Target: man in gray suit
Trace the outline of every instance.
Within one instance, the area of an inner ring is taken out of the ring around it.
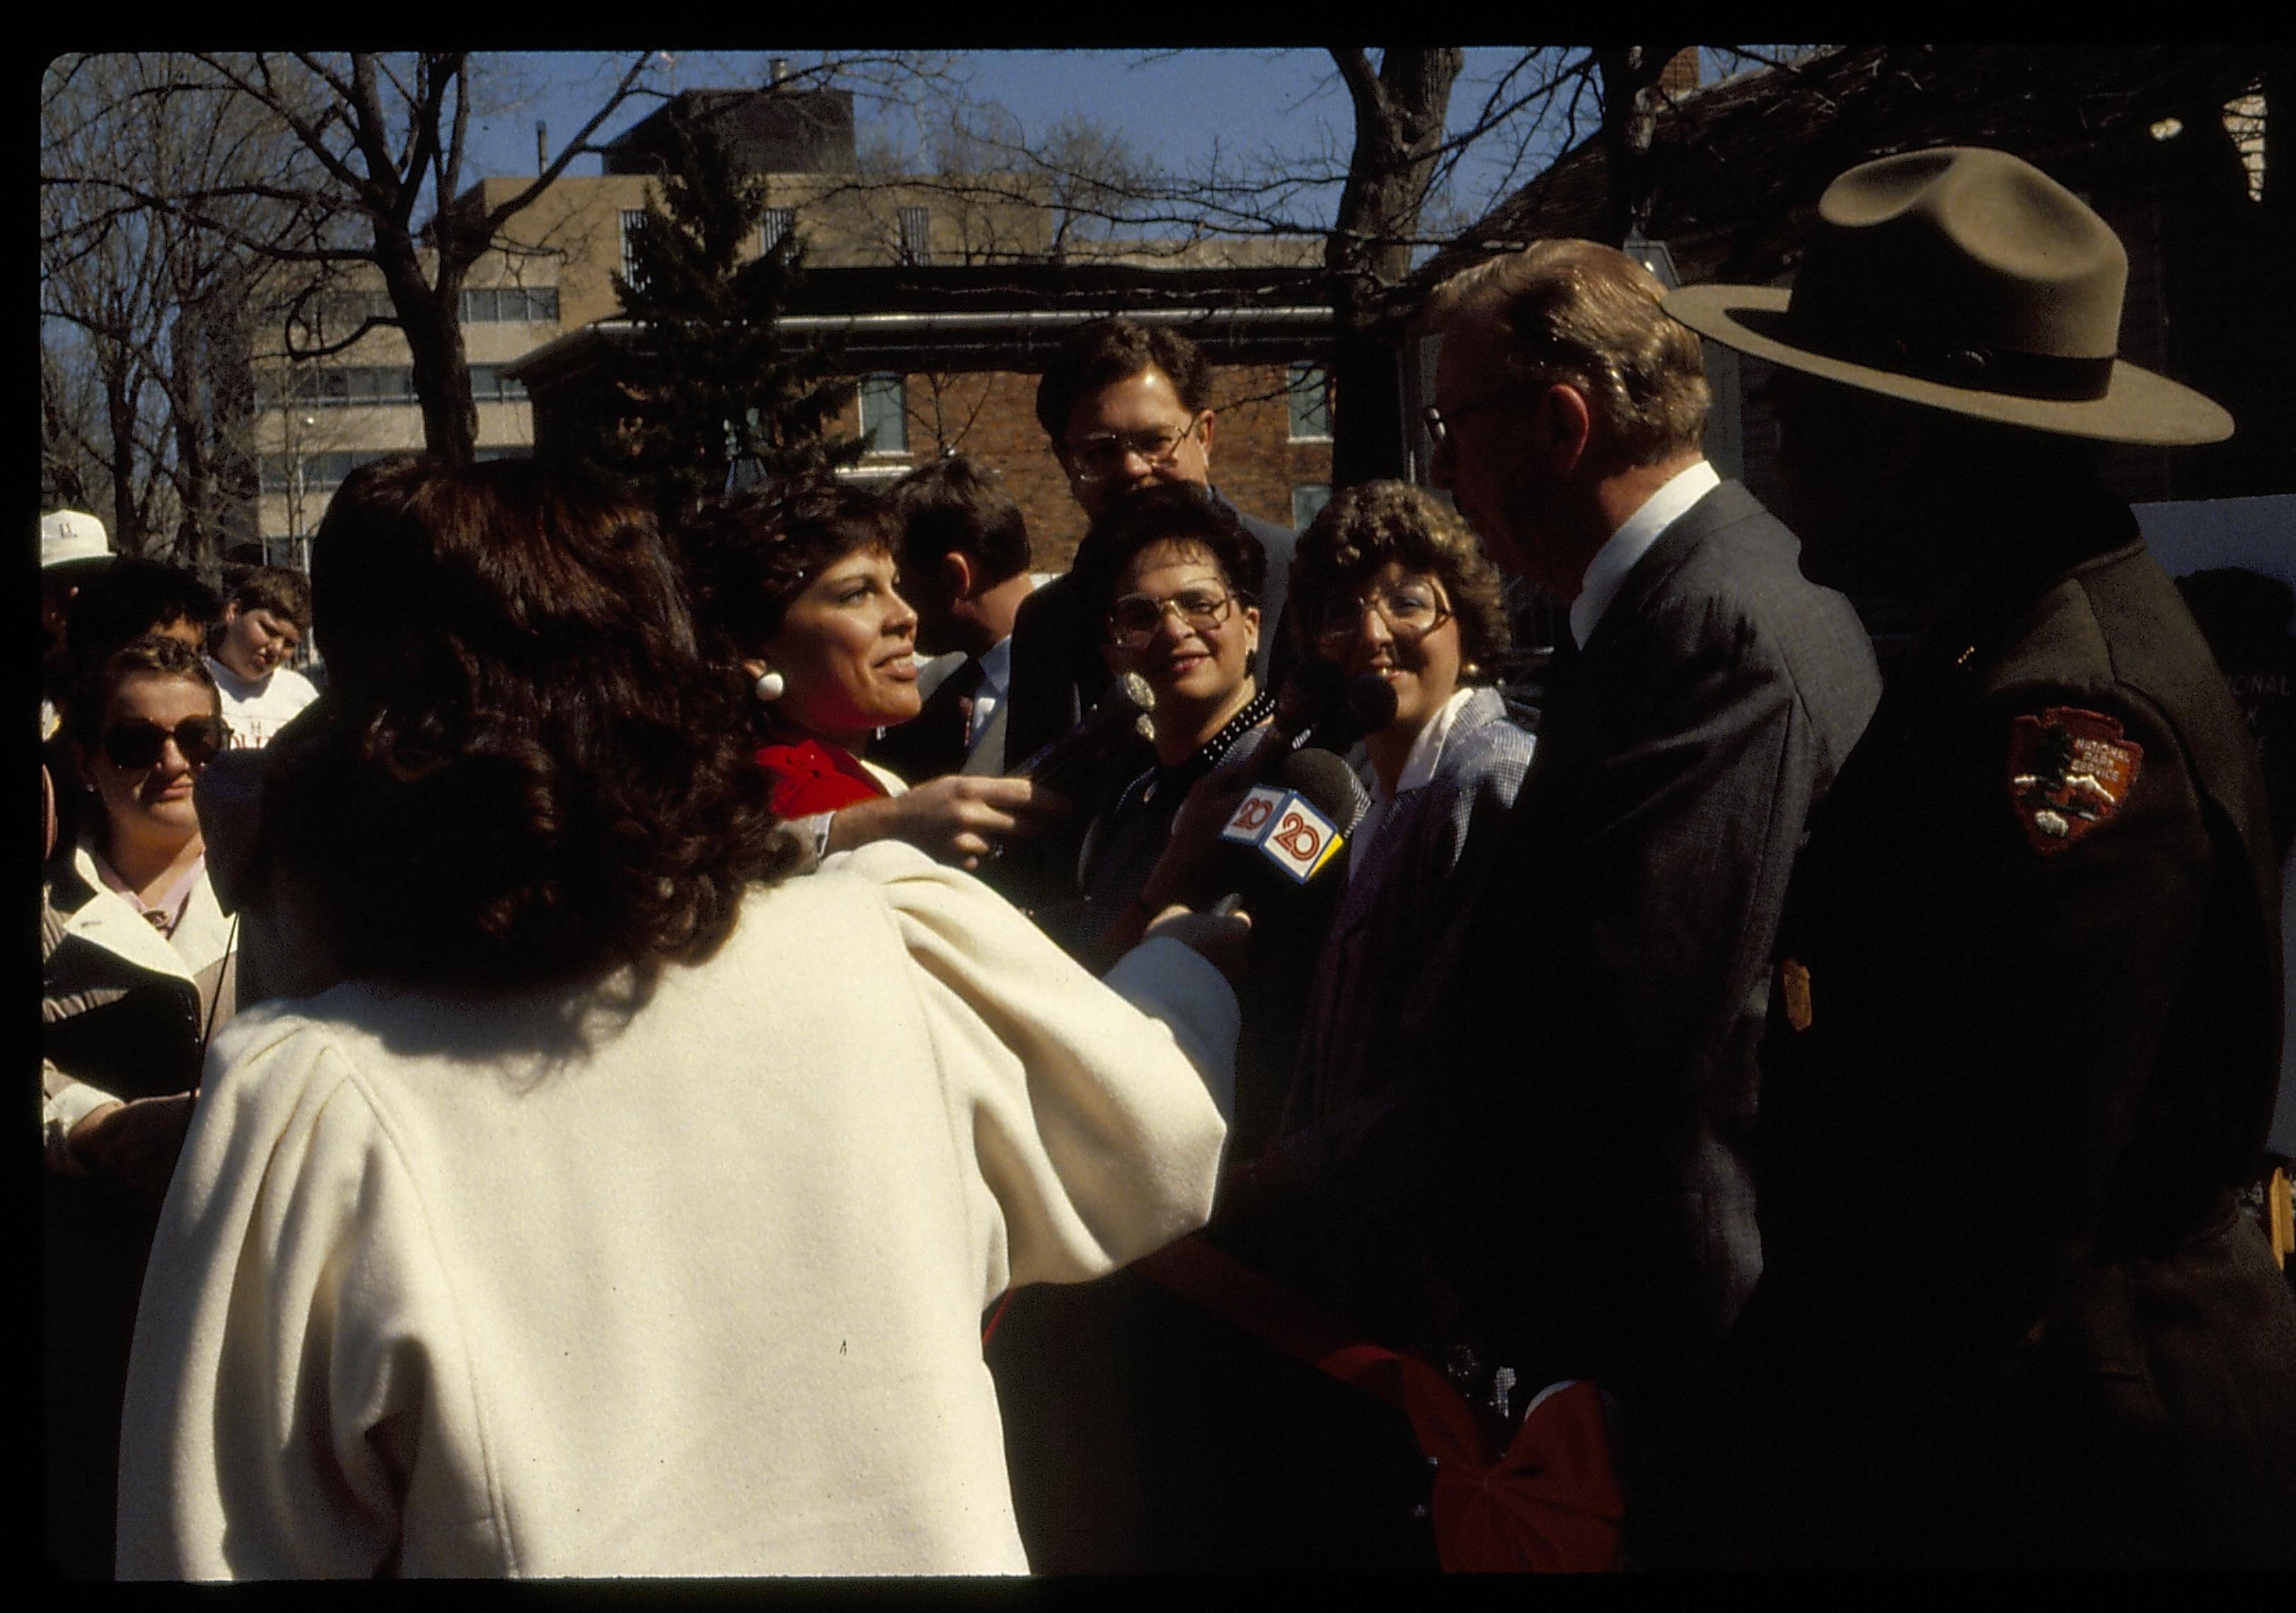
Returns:
[[[888,732],[871,755],[913,784],[950,773],[999,774],[1006,764],[1013,635],[1016,616],[1034,588],[1029,538],[1022,510],[992,470],[969,456],[951,454],[921,465],[894,484],[886,495],[903,521],[898,590],[917,612],[917,649],[936,659],[919,669],[922,708],[917,717]]]
[[[1628,1551],[1646,1567],[1693,1565],[1682,1461],[1705,1366],[1759,1273],[1748,1148],[1772,942],[1803,824],[1875,706],[1880,680],[1867,636],[1846,599],[1803,577],[1795,536],[1701,453],[1708,397],[1698,343],[1661,312],[1662,287],[1618,250],[1582,241],[1546,241],[1472,267],[1439,288],[1431,313],[1443,337],[1430,424],[1434,472],[1500,562],[1570,605],[1531,765],[1472,913],[1449,943],[1451,978],[1441,1009],[1418,1028],[1427,1069],[1399,1132],[1420,1239],[1439,1305],[1427,1340],[1515,1374],[1514,1410],[1548,1382],[1591,1377],[1613,1397],[1629,1507]]]

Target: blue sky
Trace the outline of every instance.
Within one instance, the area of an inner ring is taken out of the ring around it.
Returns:
[[[1322,50],[1213,49],[1160,52],[961,52],[951,58],[974,101],[1003,104],[1034,137],[1067,113],[1084,113],[1123,135],[1137,154],[1184,170],[1199,167],[1218,146],[1227,152],[1308,154],[1329,145],[1344,153],[1350,135],[1351,111],[1327,56]],[[509,110],[473,122],[479,174],[534,172],[535,121],[547,121],[554,151],[570,138],[611,83],[616,58],[574,53],[529,53],[508,60],[524,94]],[[688,88],[760,82],[770,52],[751,53],[669,53],[675,63],[658,81],[667,87]],[[1521,53],[1513,48],[1470,50],[1467,70],[1452,99],[1455,127],[1481,103],[1480,86]],[[1462,201],[1488,204],[1497,186],[1496,170],[1486,166],[1462,176]],[[642,105],[609,126],[611,134],[643,114]],[[575,172],[597,172],[595,159],[583,159]],[[1326,218],[1336,192],[1319,201]]]

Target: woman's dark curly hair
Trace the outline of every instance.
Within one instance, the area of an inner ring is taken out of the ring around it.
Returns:
[[[408,454],[355,470],[332,500],[312,550],[315,628],[331,674],[312,739],[266,779],[264,815],[285,864],[309,878],[337,919],[348,973],[414,985],[505,991],[589,981],[628,966],[642,996],[668,962],[702,960],[731,934],[746,888],[791,872],[800,854],[764,806],[767,792],[747,743],[737,688],[701,659],[673,566],[651,514],[631,495],[577,473],[517,459],[460,465]]]
[[[1297,540],[1291,570],[1289,614],[1296,623],[1306,650],[1313,651],[1315,626],[1327,601],[1338,594],[1356,594],[1388,562],[1439,579],[1460,628],[1462,661],[1484,667],[1510,648],[1511,637],[1499,574],[1463,519],[1423,488],[1396,480],[1375,480],[1341,490],[1327,503]]]
[[[1123,495],[1095,522],[1079,546],[1072,571],[1079,594],[1097,620],[1114,602],[1117,580],[1132,559],[1160,542],[1201,549],[1218,565],[1231,589],[1248,595],[1256,604],[1265,581],[1267,561],[1264,546],[1241,523],[1233,511],[1194,483],[1161,483]]]
[[[787,608],[811,578],[855,553],[874,549],[895,554],[902,529],[900,517],[883,498],[824,474],[776,485],[762,484],[701,505],[673,533],[673,544],[705,657],[724,663],[755,656],[779,633]]]

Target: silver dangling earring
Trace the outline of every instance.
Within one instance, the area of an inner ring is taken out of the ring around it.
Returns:
[[[756,697],[762,703],[769,704],[780,699],[785,692],[786,683],[783,675],[777,671],[769,669],[756,679],[752,688]]]

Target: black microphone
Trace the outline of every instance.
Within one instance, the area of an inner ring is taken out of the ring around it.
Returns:
[[[1278,689],[1269,732],[1247,743],[1256,745],[1242,760],[1242,780],[1259,785],[1271,781],[1285,760],[1304,742],[1316,742],[1312,736],[1343,714],[1349,703],[1350,683],[1338,661],[1313,652],[1295,663]]]
[[[1211,875],[1212,888],[1240,892],[1246,912],[1289,904],[1300,888],[1315,881],[1332,867],[1368,805],[1355,775],[1340,757],[1329,749],[1308,748],[1287,754],[1268,781],[1251,789],[1219,832],[1224,852]]]
[[[1342,705],[1348,680],[1339,662],[1319,654],[1310,654],[1299,660],[1292,668],[1278,692],[1272,726],[1287,740],[1295,741],[1316,725],[1325,720]]]
[[[1088,713],[1068,732],[1042,746],[1011,772],[1062,793],[1070,793],[1083,774],[1134,737],[1152,742],[1155,729],[1150,716],[1156,700],[1148,681],[1136,672],[1123,673]]]
[[[1332,708],[1309,729],[1303,744],[1333,752],[1345,752],[1367,735],[1388,726],[1395,718],[1398,701],[1393,686],[1375,672],[1363,672],[1347,679]]]

